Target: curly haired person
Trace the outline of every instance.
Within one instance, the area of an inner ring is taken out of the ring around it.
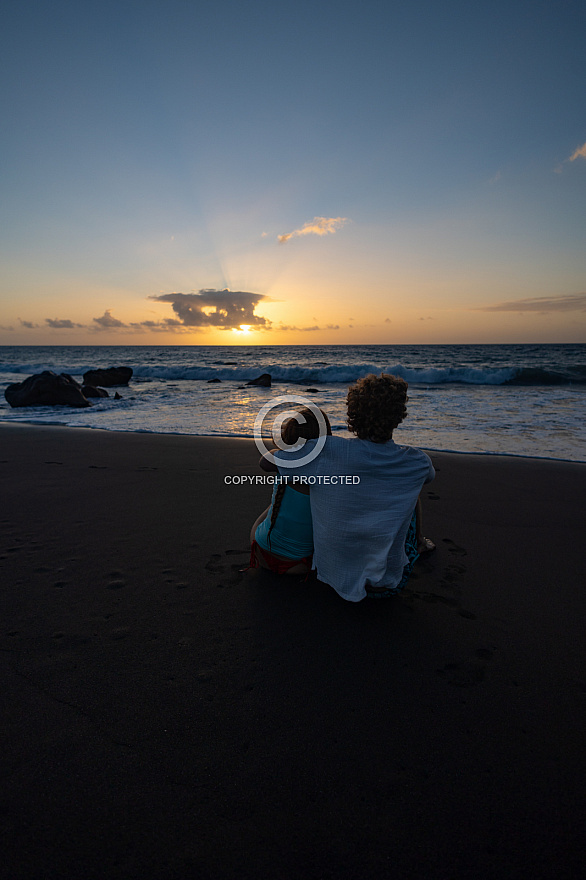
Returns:
[[[313,565],[320,580],[330,585],[346,600],[357,602],[368,596],[375,598],[394,595],[402,589],[420,552],[433,549],[433,542],[418,536],[417,513],[419,494],[424,484],[433,480],[435,473],[431,460],[421,449],[395,444],[392,433],[407,415],[407,384],[403,379],[387,374],[371,374],[357,381],[348,391],[348,430],[356,436],[350,439],[328,436],[320,453],[313,459],[292,467],[294,460],[305,458],[315,440],[311,440],[298,452],[277,451],[274,455],[278,465],[261,458],[261,467],[306,479],[309,486],[313,529]]]

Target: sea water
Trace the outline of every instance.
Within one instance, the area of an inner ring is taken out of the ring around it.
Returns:
[[[586,460],[586,344],[548,345],[501,345],[217,346],[0,346],[0,420],[63,425],[121,431],[252,437],[256,418],[262,405],[280,395],[301,395],[327,412],[334,432],[347,436],[345,399],[349,383],[369,373],[387,372],[403,377],[409,384],[408,417],[393,435],[396,442],[431,449],[492,454],[508,454],[580,461]],[[129,387],[117,388],[122,398],[94,399],[91,408],[35,407],[12,409],[4,399],[5,387],[44,370],[69,373],[79,382],[86,370],[111,366],[130,366],[134,371]],[[244,384],[264,373],[272,374],[272,387],[262,388]]]

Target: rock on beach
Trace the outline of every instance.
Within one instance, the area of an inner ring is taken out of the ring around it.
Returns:
[[[84,385],[89,385],[95,387],[110,387],[128,384],[133,374],[132,368],[126,367],[111,367],[102,369],[90,370],[83,374],[83,379]]]
[[[81,385],[68,374],[62,373],[58,375],[52,371],[44,371],[29,377],[22,382],[9,385],[5,391],[5,398],[11,407],[42,406],[49,406],[62,405],[82,408],[92,406],[83,394]]]

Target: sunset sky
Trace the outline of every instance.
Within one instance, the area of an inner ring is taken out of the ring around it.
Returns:
[[[152,0],[8,2],[4,4],[0,51],[2,130],[0,344],[114,344],[586,342],[586,8],[582,2],[390,0],[299,0],[291,5],[255,0]]]

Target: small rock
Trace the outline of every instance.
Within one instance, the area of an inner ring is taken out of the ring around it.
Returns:
[[[81,390],[83,394],[86,398],[109,398],[108,392],[104,389],[100,388],[90,385],[83,385]]]
[[[271,374],[265,373],[255,379],[248,382],[245,384],[248,386],[271,387]]]

